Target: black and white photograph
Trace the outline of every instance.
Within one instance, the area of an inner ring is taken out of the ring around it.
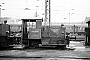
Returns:
[[[0,0],[0,60],[90,60],[90,22],[90,0]]]

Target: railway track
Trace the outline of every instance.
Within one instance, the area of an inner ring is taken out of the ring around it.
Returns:
[[[63,57],[65,56],[57,57],[21,57],[9,56],[0,56],[0,60],[6,60],[4,59],[9,60],[15,60],[13,59],[18,60],[90,60],[90,58],[84,57]]]

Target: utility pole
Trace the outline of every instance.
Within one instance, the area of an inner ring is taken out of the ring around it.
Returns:
[[[0,23],[1,21],[1,4],[0,6]]]
[[[74,26],[74,31],[73,31],[75,35],[75,24]]]
[[[2,24],[1,17],[2,12],[1,11],[6,9],[2,9],[2,5],[6,3],[1,3],[0,8],[0,21]]]

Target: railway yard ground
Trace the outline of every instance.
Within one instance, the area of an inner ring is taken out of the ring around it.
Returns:
[[[70,41],[70,46],[65,49],[60,49],[47,47],[43,47],[32,49],[27,49],[29,48],[23,49],[17,47],[15,50],[15,48],[13,49],[0,50],[0,60],[90,60],[90,47],[89,46],[85,46],[83,45],[84,41]]]

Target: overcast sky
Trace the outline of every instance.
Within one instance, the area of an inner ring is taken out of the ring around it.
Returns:
[[[88,16],[86,17],[90,16],[90,0],[51,0],[51,22],[80,22],[84,21],[86,16]],[[2,5],[1,9],[2,7],[2,9],[6,9],[1,11],[1,16],[4,17],[13,17],[24,18],[35,17],[36,16],[36,12],[37,10],[37,15],[38,17],[42,17],[43,12],[44,14],[45,8],[45,0],[0,0],[0,5]],[[25,10],[25,8],[29,8],[29,10]],[[1,4],[4,3],[6,4]]]

